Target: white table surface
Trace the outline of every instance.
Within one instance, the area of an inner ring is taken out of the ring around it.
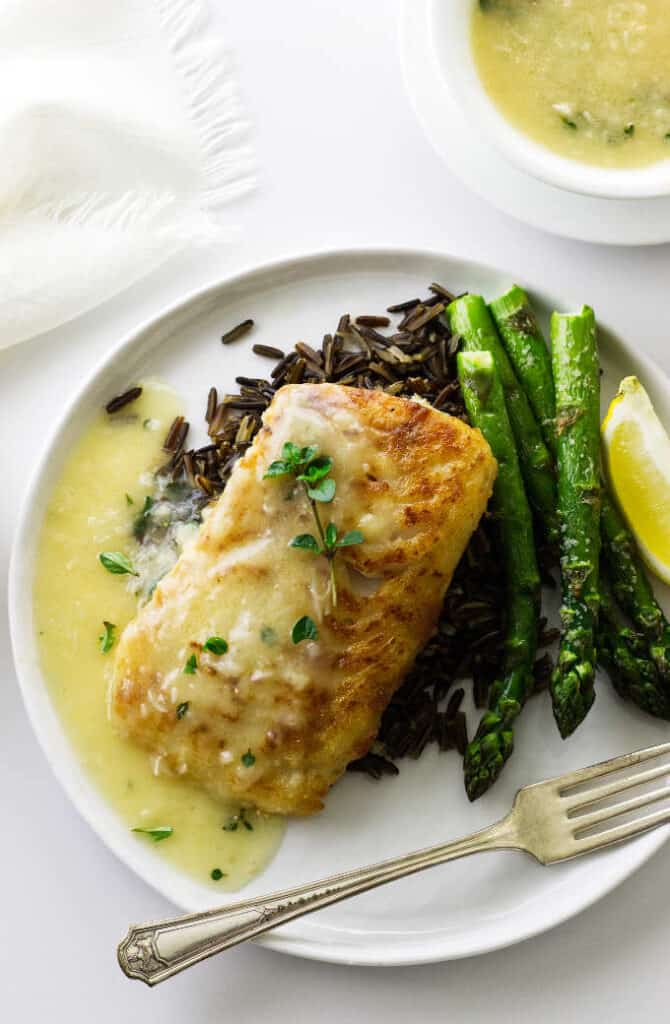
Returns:
[[[231,246],[182,258],[87,316],[0,356],[0,445],[3,485],[0,519],[0,569],[4,576],[26,476],[43,443],[43,434],[102,354],[131,327],[183,293],[239,267],[294,252],[355,244],[399,244],[437,248],[521,271],[527,266],[561,290],[582,297],[670,372],[667,332],[668,247],[631,250],[597,247],[556,239],[526,228],[491,209],[448,174],[420,132],[405,94],[398,57],[396,0],[228,0],[215,0],[218,23],[239,55],[241,84],[255,123],[262,175],[258,192],[230,210],[245,231]],[[667,955],[670,939],[667,900],[670,846],[595,908],[550,933],[519,946],[484,957],[442,965],[394,970],[345,968],[300,961],[252,947],[233,950],[152,992],[120,975],[114,947],[130,921],[161,917],[172,908],[121,865],[79,818],[56,783],[31,732],[20,700],[10,653],[3,592],[0,626],[0,882],[0,1019],[10,1024],[48,1020],[71,1024],[217,1022],[233,1017],[244,1024],[363,1021],[373,1024],[437,1020],[515,1022],[531,1016],[544,1024],[666,1019],[670,988]]]

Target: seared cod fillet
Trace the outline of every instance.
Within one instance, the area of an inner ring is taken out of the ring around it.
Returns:
[[[161,770],[195,781],[217,796],[270,812],[305,816],[321,810],[326,793],[351,761],[368,751],[388,701],[434,630],[452,574],[486,506],[496,474],[496,463],[482,435],[457,419],[403,398],[331,384],[283,386],[264,415],[264,425],[247,454],[238,462],[222,496],[209,509],[198,534],[121,636],[116,657],[111,702],[117,728],[152,753]],[[320,505],[324,524],[332,520],[340,531],[361,530],[364,543],[339,550],[335,562],[339,600],[334,608],[329,600],[327,559],[288,545],[296,534],[316,532],[304,490],[288,478],[264,479],[264,473],[288,440],[301,446],[318,445],[319,454],[331,456],[337,489],[333,503]],[[318,624],[318,640],[292,643],[293,623],[307,614]],[[211,635],[226,638],[228,651],[218,656],[202,648]],[[193,653],[198,661],[194,675],[183,671]],[[175,709],[187,701],[189,709],[179,718]]]

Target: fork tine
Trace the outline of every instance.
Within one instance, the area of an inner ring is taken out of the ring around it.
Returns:
[[[634,837],[661,825],[670,822],[670,807],[645,816],[635,821],[617,826],[587,837],[574,839],[577,845],[576,853],[584,853],[608,846],[626,839]]]
[[[642,808],[664,799],[670,799],[670,787],[662,787],[650,793],[644,793],[636,797],[596,811],[569,819],[571,824],[575,826],[575,839],[581,839],[581,833],[598,824],[603,823],[632,811]]]
[[[568,773],[553,780],[559,787],[559,795],[563,795],[570,789],[580,784],[628,767],[634,766],[650,759],[666,754],[670,754],[670,742],[646,748],[581,769]]]
[[[645,784],[670,773],[670,764],[664,764],[609,783],[572,796],[564,798],[566,806],[570,813],[587,807],[632,788]]]

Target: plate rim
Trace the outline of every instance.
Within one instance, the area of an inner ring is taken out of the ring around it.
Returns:
[[[23,497],[11,549],[8,578],[8,604],[11,648],[20,691],[29,722],[48,764],[75,809],[100,840],[133,873],[169,901],[184,906],[164,888],[154,857],[106,833],[96,808],[86,804],[82,790],[91,789],[109,812],[114,810],[82,768],[78,756],[79,778],[74,776],[57,751],[62,742],[73,751],[51,699],[39,665],[34,666],[38,679],[31,679],[31,665],[24,645],[29,644],[31,655],[36,649],[31,621],[22,622],[21,606],[32,593],[32,574],[27,553],[30,537],[30,520],[39,499],[40,482],[58,440],[75,421],[79,408],[116,362],[155,331],[157,340],[148,346],[151,350],[164,339],[163,328],[179,315],[251,280],[323,263],[325,271],[330,260],[421,260],[452,261],[463,269],[464,274],[482,272],[517,279],[514,271],[440,250],[393,245],[374,246],[364,245],[301,252],[261,262],[252,262],[241,269],[186,293],[124,334],[95,365],[68,402],[46,438]],[[635,840],[636,859],[611,868],[605,883],[590,889],[575,900],[554,906],[548,920],[541,914],[534,923],[527,920],[525,927],[515,927],[487,941],[480,938],[460,948],[444,947],[443,933],[433,938],[433,948],[416,953],[399,952],[395,946],[371,952],[366,945],[333,943],[312,934],[302,938],[292,933],[272,932],[255,940],[267,948],[308,959],[349,965],[372,966],[405,966],[441,962],[486,953],[524,941],[553,928],[582,912],[612,891],[639,868],[670,838],[670,829],[658,829]],[[670,392],[670,377],[646,353],[635,350],[634,357],[654,381],[660,378]],[[606,322],[599,322],[617,347],[627,353],[630,347],[609,330]],[[62,735],[55,736],[47,719],[49,712],[59,723]],[[525,273],[517,278],[526,281]]]

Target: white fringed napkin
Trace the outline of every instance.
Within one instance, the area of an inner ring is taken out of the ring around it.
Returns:
[[[252,185],[253,163],[226,54],[208,28],[205,0],[0,0],[0,349],[62,323],[111,297],[186,245],[221,238],[222,226],[216,208]]]

